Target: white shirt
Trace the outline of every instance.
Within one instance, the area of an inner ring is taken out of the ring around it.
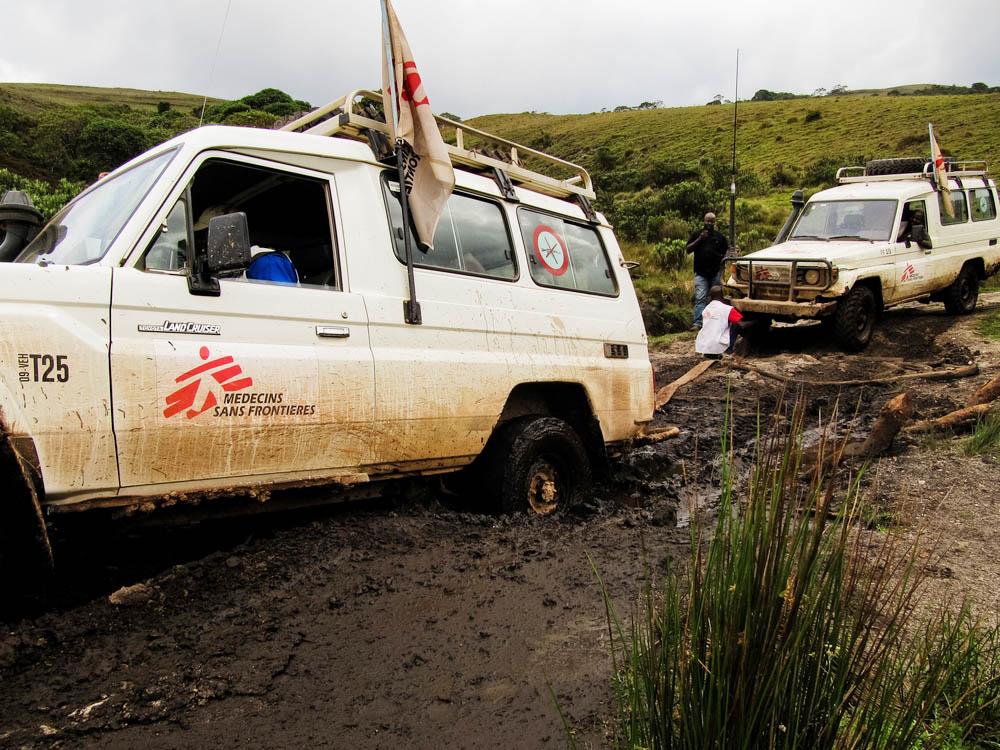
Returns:
[[[723,354],[730,346],[730,325],[729,317],[733,307],[715,299],[707,305],[702,314],[702,326],[696,338],[695,349],[697,353],[706,354]]]

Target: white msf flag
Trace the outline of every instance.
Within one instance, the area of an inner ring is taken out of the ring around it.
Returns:
[[[934,167],[935,178],[937,183],[938,189],[942,194],[942,205],[945,213],[951,218],[955,218],[954,208],[951,199],[949,188],[948,177],[946,172],[944,159],[935,137],[932,124],[929,124],[931,155]]]
[[[390,0],[383,0],[387,21],[382,33],[388,32],[389,40],[383,39],[383,97],[386,119],[392,138],[406,141],[404,174],[405,188],[419,241],[430,248],[439,218],[455,184],[454,169],[433,115],[411,51]],[[398,111],[398,122],[395,122],[394,110]],[[390,76],[390,65],[395,75]]]

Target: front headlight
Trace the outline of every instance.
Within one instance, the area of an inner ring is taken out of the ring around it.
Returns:
[[[804,280],[807,285],[816,285],[820,282],[821,275],[820,271],[817,269],[809,269],[805,271]]]

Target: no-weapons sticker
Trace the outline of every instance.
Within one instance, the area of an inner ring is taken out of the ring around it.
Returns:
[[[534,231],[533,240],[534,254],[545,269],[555,276],[561,276],[567,271],[569,259],[567,248],[563,238],[552,228],[546,225],[538,225]]]

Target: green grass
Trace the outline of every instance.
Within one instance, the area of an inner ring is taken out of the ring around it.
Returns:
[[[165,91],[152,91],[124,88],[109,88],[27,83],[0,83],[0,102],[16,108],[31,117],[57,108],[88,106],[102,106],[110,104],[126,105],[133,108],[155,111],[160,101],[166,101],[174,107],[188,111],[202,104],[202,95]],[[221,100],[209,96],[209,105]]]
[[[966,455],[985,455],[1000,458],[1000,410],[999,410],[985,416],[979,420],[971,436],[966,439],[963,446],[963,450]]]
[[[779,164],[801,167],[818,159],[859,156],[878,157],[928,154],[927,123],[933,121],[939,142],[946,151],[966,159],[979,158],[997,164],[1000,159],[1000,130],[993,125],[1000,120],[1000,94],[953,96],[872,97],[842,96],[767,102],[740,102],[739,112],[738,158],[741,166],[765,174]],[[543,113],[500,114],[477,117],[469,124],[525,144],[549,143],[545,151],[585,165],[593,165],[596,152],[602,146],[613,164],[640,167],[645,160],[662,159],[677,164],[696,162],[705,155],[728,159],[732,140],[732,106],[701,106],[643,111],[581,115],[551,115]],[[803,119],[809,111],[820,111],[821,119],[806,124]]]
[[[802,481],[802,410],[799,406],[774,424],[784,425],[760,441],[745,492],[736,493],[729,468],[732,459],[723,440],[721,502],[714,532],[693,519],[690,556],[660,582],[649,581],[629,627],[618,617],[603,586],[613,647],[613,690],[618,711],[615,745],[620,748],[872,748],[989,747],[1000,737],[1000,629],[979,625],[964,605],[919,621],[914,613],[924,577],[917,547],[900,536],[863,530],[859,525],[864,505],[857,476],[844,487],[821,475]]]
[[[985,337],[1000,340],[1000,310],[994,310],[981,318],[977,324],[978,331]]]

